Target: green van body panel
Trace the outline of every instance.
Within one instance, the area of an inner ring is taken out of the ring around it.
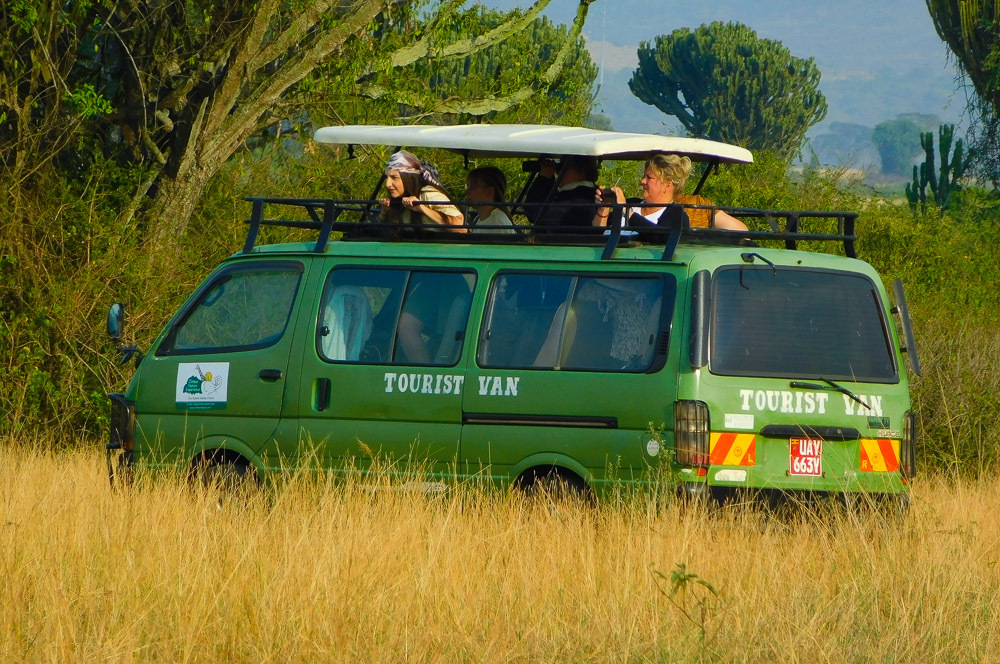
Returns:
[[[900,341],[886,291],[874,269],[859,260],[812,252],[757,248],[755,262],[747,264],[744,247],[680,244],[672,260],[661,260],[662,246],[619,247],[611,259],[601,260],[602,247],[365,241],[329,242],[320,254],[311,242],[264,246],[231,257],[215,270],[158,337],[132,379],[125,397],[136,404],[135,462],[139,465],[187,465],[200,453],[220,448],[239,452],[265,475],[309,463],[330,471],[367,467],[373,457],[402,467],[413,461],[440,481],[474,477],[505,486],[530,469],[553,467],[576,474],[600,495],[614,485],[645,485],[663,477],[708,488],[793,491],[903,493],[909,488],[899,469],[899,445],[910,400]],[[868,408],[819,379],[713,374],[711,365],[691,367],[693,275],[703,270],[714,276],[729,270],[749,270],[796,270],[858,275],[872,282],[894,369],[893,379],[877,382],[834,381],[867,402]],[[649,370],[559,370],[533,367],[493,368],[481,364],[479,353],[492,331],[483,329],[491,306],[491,289],[505,275],[570,275],[583,279],[608,280],[644,277],[662,280],[663,290],[658,346]],[[434,366],[331,361],[320,354],[321,301],[332,270],[359,269],[458,272],[474,283],[457,360]],[[220,273],[259,265],[300,265],[300,278],[282,335],[267,346],[215,352],[176,354],[162,352],[173,331]],[[706,470],[679,465],[674,450],[674,405],[679,399],[707,405],[713,442],[713,460]],[[228,370],[228,391],[224,402],[207,401],[204,410],[183,405],[179,391],[203,364]],[[794,444],[787,427],[857,429],[858,436]],[[777,435],[764,435],[768,427],[779,427]],[[813,387],[791,387],[795,380]]]

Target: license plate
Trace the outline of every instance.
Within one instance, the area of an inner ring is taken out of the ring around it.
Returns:
[[[790,476],[822,476],[822,439],[792,438],[790,442]]]

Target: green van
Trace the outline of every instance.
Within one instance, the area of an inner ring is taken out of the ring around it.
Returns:
[[[902,287],[893,288],[894,306],[874,269],[854,257],[854,214],[733,209],[732,214],[765,219],[772,230],[747,232],[689,228],[684,215],[671,213],[651,233],[615,228],[601,233],[538,234],[526,225],[514,234],[414,231],[405,236],[370,219],[371,201],[299,200],[254,198],[246,245],[207,276],[140,359],[125,393],[111,395],[110,453],[117,453],[117,472],[168,466],[262,480],[307,462],[334,473],[367,468],[373,458],[399,465],[417,460],[429,475],[425,487],[438,489],[457,479],[480,478],[501,485],[527,486],[553,478],[599,497],[611,488],[669,481],[684,494],[724,498],[735,491],[818,494],[868,494],[905,500],[915,471],[915,439],[904,353],[919,373]],[[709,164],[751,162],[746,150],[707,141],[560,127],[479,125],[452,127],[338,127],[317,131],[316,142],[446,148],[469,157],[535,159],[563,154],[641,160],[658,153],[678,153]],[[314,241],[258,246],[258,231],[271,223],[315,231]],[[842,248],[845,255],[795,250],[803,239]],[[123,308],[112,306],[108,332],[121,340]],[[802,226],[818,219],[838,229],[832,233],[805,233]],[[299,220],[268,216],[297,209]]]

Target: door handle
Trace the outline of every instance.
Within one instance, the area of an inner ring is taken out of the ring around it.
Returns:
[[[259,378],[265,381],[269,381],[273,382],[281,379],[283,374],[281,370],[277,369],[262,369],[259,373]]]
[[[327,378],[320,378],[316,380],[315,391],[315,407],[316,411],[324,411],[329,407],[331,392],[331,380]]]

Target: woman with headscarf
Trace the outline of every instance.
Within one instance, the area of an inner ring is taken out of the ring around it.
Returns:
[[[690,158],[671,154],[654,156],[645,163],[644,174],[640,181],[643,197],[626,210],[624,226],[643,226],[656,225],[666,206],[672,203],[684,205],[691,227],[714,228],[733,230],[748,230],[744,223],[721,210],[709,209],[713,204],[711,200],[697,195],[686,195],[681,193],[691,173],[692,164]],[[598,208],[594,221],[595,225],[606,226],[611,212],[611,207],[603,206]],[[621,188],[615,187],[608,190],[598,190],[597,199],[601,200],[602,194],[613,193],[617,202],[624,205],[627,201]],[[692,205],[705,207],[691,208]]]
[[[461,227],[452,229],[463,233],[464,216],[453,204],[440,180],[436,168],[407,151],[398,151],[391,156],[386,166],[386,188],[390,196],[380,200],[382,210],[381,219],[385,222],[418,225],[423,224]]]

